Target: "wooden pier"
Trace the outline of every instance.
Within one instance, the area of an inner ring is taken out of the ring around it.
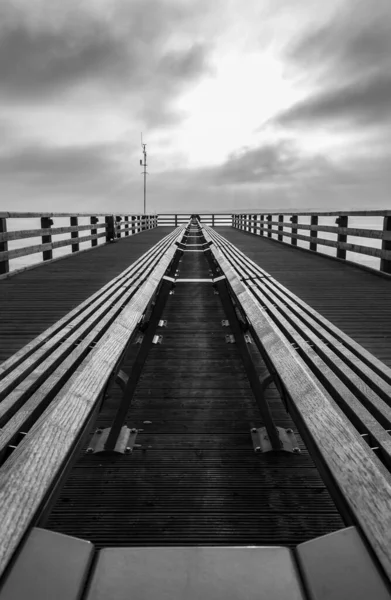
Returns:
[[[32,588],[37,599],[46,591],[30,581],[32,566],[45,578],[47,559],[58,546],[58,558],[51,570],[66,568],[69,552],[79,557],[78,565],[70,565],[70,583],[59,585],[59,578],[46,573],[51,594],[65,599],[97,600],[130,589],[143,597],[167,584],[172,598],[183,598],[186,576],[195,599],[201,590],[192,570],[197,564],[213,588],[215,576],[206,564],[222,560],[241,566],[234,581],[251,586],[242,597],[255,598],[257,570],[272,560],[257,586],[270,598],[322,600],[372,596],[382,600],[390,597],[391,563],[391,334],[390,215],[383,210],[384,230],[349,229],[349,214],[338,215],[339,227],[322,226],[313,214],[310,226],[282,215],[89,215],[90,225],[79,225],[80,215],[44,214],[40,230],[9,231],[6,220],[29,217],[18,213],[1,213],[0,285],[0,600],[18,598]],[[356,252],[380,258],[379,271],[346,261],[346,251],[353,251],[348,234],[382,240],[382,249],[356,245]],[[335,259],[316,252],[322,229],[337,235]],[[42,264],[12,271],[12,259],[42,252]],[[166,557],[181,564],[183,576],[165,578]],[[43,243],[16,249],[7,247],[11,241],[40,236]],[[230,597],[231,576],[226,571],[220,592],[210,598]],[[53,259],[53,249],[70,245],[72,254]],[[70,217],[70,227],[55,227],[55,218]],[[257,547],[258,564],[242,550]],[[309,250],[298,248],[296,240],[306,237]],[[158,575],[154,585],[148,577],[152,569]],[[325,582],[331,585],[329,596],[323,595]],[[55,235],[69,234],[69,238],[56,241]],[[311,235],[297,234],[301,227]]]

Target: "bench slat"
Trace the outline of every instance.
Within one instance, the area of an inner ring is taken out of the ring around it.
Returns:
[[[381,466],[348,420],[330,401],[319,386],[306,364],[296,353],[271,319],[261,308],[244,285],[239,280],[233,269],[222,253],[212,245],[211,250],[227,278],[234,292],[253,327],[256,336],[268,354],[291,398],[307,429],[310,433],[325,463],[333,475],[356,520],[360,525],[387,574],[391,579],[391,556],[389,550],[391,546],[391,477]]]
[[[94,349],[71,377],[65,391],[59,393],[2,467],[0,472],[0,575],[1,575],[24,534],[59,474],[76,441],[84,430],[85,425],[97,404],[113,370],[177,249],[175,246],[170,246],[148,279],[135,294]]]

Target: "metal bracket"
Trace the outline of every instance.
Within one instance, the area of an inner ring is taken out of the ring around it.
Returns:
[[[153,338],[152,343],[155,344],[161,344],[163,339],[163,336],[161,335],[155,335]]]
[[[260,428],[251,428],[251,434],[254,450],[256,453],[265,453],[274,451],[271,444],[266,427],[262,427]],[[285,429],[281,427],[276,427],[280,439],[282,443],[282,447],[277,451],[283,451],[291,453],[299,453],[301,452],[295,435],[292,429]]]
[[[230,334],[227,334],[225,337],[226,342],[229,343],[235,343],[235,339],[234,335]]]
[[[134,428],[130,429],[126,426],[123,426],[118,437],[114,450],[105,450],[104,446],[110,432],[111,428],[101,429],[97,429],[93,436],[89,446],[86,451],[89,454],[125,454],[132,453],[133,449],[135,446],[135,441],[137,436],[138,430]]]
[[[167,327],[167,320],[159,320],[158,325],[160,327]]]
[[[138,336],[135,341],[136,344],[141,344],[143,341],[144,336],[145,335],[142,334],[138,335]]]
[[[120,387],[123,392],[125,391],[126,386],[129,379],[129,376],[122,370],[120,370],[117,374],[115,380],[115,381]]]
[[[227,326],[225,327],[229,326],[229,320],[222,320],[221,322],[222,326]]]
[[[244,338],[247,344],[251,344],[253,343],[250,335],[245,333]]]

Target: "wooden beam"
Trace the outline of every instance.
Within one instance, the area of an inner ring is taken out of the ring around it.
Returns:
[[[342,248],[349,251],[385,259],[390,260],[391,258],[391,251],[387,250],[383,250],[366,246],[362,246],[354,244],[340,242],[339,245]],[[319,245],[324,245],[337,248],[339,243],[336,241],[319,238],[318,237],[316,243]],[[284,236],[291,238],[299,239],[304,241],[311,242],[311,236],[304,236],[299,234],[295,234],[284,232]],[[270,231],[271,234],[278,234],[278,230],[272,228]],[[269,236],[269,228],[268,230],[268,238]]]
[[[292,228],[292,234],[297,235],[297,230],[298,230],[297,226],[298,222],[298,217],[297,215],[293,215],[291,218],[291,224],[289,224]],[[291,239],[291,243],[293,246],[297,246],[297,238],[292,236]]]
[[[73,239],[69,239],[65,240],[61,240],[33,246],[22,248],[17,249],[6,252],[0,253],[0,261],[4,258],[11,259],[32,254],[41,252],[48,256],[48,255],[52,256],[52,250],[56,248],[64,247],[75,243]],[[78,243],[86,242],[95,239],[106,236],[105,232],[94,235],[84,236],[79,238],[75,238]],[[50,258],[47,258],[43,260],[50,260]]]
[[[70,224],[73,228],[78,226],[78,217],[74,216],[70,217]],[[79,245],[80,244],[75,241],[72,244],[72,253],[79,251]],[[78,239],[78,233],[77,231],[73,231],[72,233],[71,231],[71,239],[75,240],[76,239],[74,238]]]
[[[382,252],[391,252],[391,239],[389,235],[391,236],[391,216],[385,216],[383,224],[383,233]],[[380,269],[381,271],[386,273],[391,274],[391,258],[381,258]]]
[[[91,226],[94,226],[91,229],[91,235],[96,235],[97,233],[97,227],[95,222],[97,217],[93,216],[90,217],[90,222]],[[98,240],[97,238],[93,238],[91,241],[91,247],[93,247],[97,246],[98,242]]]
[[[82,231],[91,229],[91,225],[78,225],[77,227],[73,227],[69,226],[65,227],[55,227],[43,229],[22,230],[4,233],[0,233],[0,242],[5,241],[11,241],[20,239],[24,239],[34,237],[41,237],[44,235],[54,235],[68,233],[75,231]],[[96,229],[106,227],[105,223],[94,223]],[[96,218],[94,217],[90,217],[90,220]]]
[[[309,248],[312,252],[317,250],[317,242],[316,242],[318,235],[318,233],[316,229],[311,229],[311,231],[310,235],[311,239]],[[314,215],[312,216],[311,217],[311,226],[317,226],[318,224],[318,216]]]
[[[42,247],[43,261],[50,260],[53,258],[52,247],[51,245],[52,239],[51,233],[42,235]],[[42,229],[50,229],[52,223],[52,219],[48,217],[41,217],[41,225]],[[15,257],[33,253],[41,251],[39,250],[34,250],[34,251],[21,254],[14,255]],[[39,248],[39,246],[34,246],[29,249],[30,250],[33,248]],[[27,248],[19,250],[27,250]]]
[[[342,259],[346,259],[346,249],[345,245],[347,241],[347,235],[342,233],[338,233],[337,240],[337,258]],[[337,220],[339,227],[344,228],[348,228],[348,215],[340,215]]]
[[[9,272],[9,261],[7,257],[2,260],[0,258],[0,274],[4,274]],[[7,223],[6,218],[0,218],[0,235],[7,235]],[[5,240],[0,240],[0,254],[4,253],[4,256],[8,251],[8,243],[5,238]]]
[[[284,216],[282,213],[278,218],[278,240],[282,242],[283,240],[283,226]]]
[[[272,225],[271,227],[272,215],[270,214],[267,215],[268,227],[268,231],[267,236],[268,238],[272,238]]]

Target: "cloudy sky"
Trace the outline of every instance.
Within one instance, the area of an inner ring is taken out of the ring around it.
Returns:
[[[0,0],[0,210],[100,211],[139,212],[143,205],[140,131],[148,151],[147,210],[153,212],[222,211],[270,208],[356,209],[391,208],[391,0],[164,0]]]

